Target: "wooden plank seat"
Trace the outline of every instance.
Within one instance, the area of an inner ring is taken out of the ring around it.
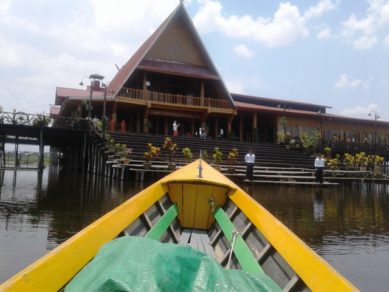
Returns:
[[[184,245],[188,245],[195,249],[196,249],[214,258],[216,258],[216,256],[212,247],[210,241],[209,237],[206,231],[201,230],[189,229],[184,229],[181,234],[181,236],[179,244]]]

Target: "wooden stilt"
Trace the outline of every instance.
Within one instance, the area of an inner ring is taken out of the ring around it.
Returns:
[[[38,168],[41,170],[45,169],[44,168],[44,151],[43,134],[43,128],[42,126],[40,130],[39,145],[39,159]]]

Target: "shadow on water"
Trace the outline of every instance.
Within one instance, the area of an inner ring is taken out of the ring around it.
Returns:
[[[371,291],[387,291],[387,264],[389,260],[389,186],[381,184],[352,184],[348,186],[333,188],[319,188],[255,185],[244,185],[244,189],[350,280],[362,290]],[[7,278],[46,253],[98,218],[143,189],[144,185],[133,182],[119,182],[96,176],[81,176],[77,174],[62,174],[55,168],[48,168],[44,172],[6,171],[0,174],[0,283]]]

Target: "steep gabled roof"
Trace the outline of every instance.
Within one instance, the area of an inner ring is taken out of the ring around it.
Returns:
[[[144,68],[154,66],[151,68],[146,68],[151,71],[158,71],[163,67],[167,68],[166,73],[183,75],[201,78],[216,80],[220,82],[221,88],[224,94],[230,101],[233,106],[234,102],[222,79],[210,57],[184,6],[181,1],[178,6],[147,40],[142,45],[119,71],[110,83],[115,97],[137,68]],[[171,62],[165,62],[163,65],[149,60],[144,60],[170,24],[172,24],[174,19],[180,16],[182,17],[186,26],[197,45],[203,58],[206,62],[207,67],[196,66],[196,64],[182,64],[173,66]]]

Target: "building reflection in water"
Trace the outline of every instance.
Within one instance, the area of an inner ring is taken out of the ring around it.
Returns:
[[[77,174],[60,174],[58,168],[47,168],[43,172],[31,171],[5,171],[0,174],[3,183],[0,188],[0,282],[1,282],[47,252],[116,206],[123,202],[141,189],[138,185],[131,183],[125,184],[107,180],[101,177],[89,176],[81,176]]]

